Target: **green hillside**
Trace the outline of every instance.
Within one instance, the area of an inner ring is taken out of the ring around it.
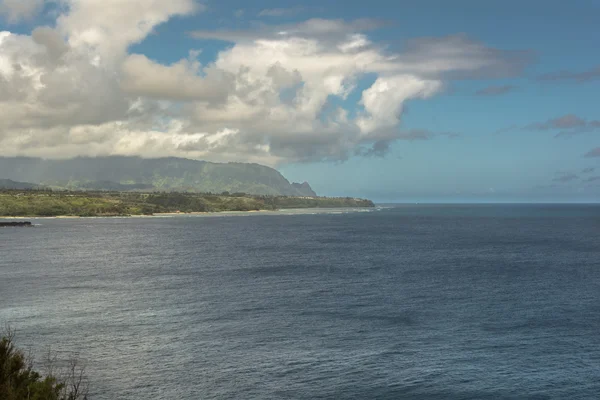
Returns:
[[[207,193],[240,192],[261,195],[306,196],[317,196],[307,183],[299,184],[292,184],[275,169],[257,164],[231,163],[215,163],[178,158],[145,159],[137,157],[116,157],[78,158],[66,160],[49,160],[22,157],[12,158],[0,158],[0,177],[17,181],[30,182],[56,188],[75,190],[140,190],[149,191],[154,190]]]
[[[10,217],[61,216],[106,216],[149,215],[157,213],[173,213],[237,211],[272,210],[295,208],[313,208],[374,207],[373,203],[369,200],[345,198],[266,196],[239,194],[220,194],[222,195],[171,192],[157,193],[117,192],[67,192],[6,190],[0,192],[0,216]]]
[[[40,185],[22,182],[18,182],[8,179],[0,179],[0,189],[16,189],[21,190],[36,189],[40,188]]]

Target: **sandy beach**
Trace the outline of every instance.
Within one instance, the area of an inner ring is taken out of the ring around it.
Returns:
[[[235,211],[209,212],[171,213],[157,213],[150,215],[133,215],[111,216],[95,216],[87,217],[63,215],[59,216],[0,216],[0,220],[33,220],[56,219],[82,219],[115,218],[159,218],[182,217],[199,217],[222,216],[239,216],[262,215],[292,215],[315,214],[339,214],[359,212],[369,212],[376,211],[378,208],[303,208],[299,209],[269,210]]]

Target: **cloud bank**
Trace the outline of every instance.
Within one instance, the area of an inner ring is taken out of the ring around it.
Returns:
[[[60,0],[60,11],[53,26],[38,27],[28,35],[0,31],[0,145],[4,155],[24,155],[56,158],[103,155],[179,156],[216,161],[246,161],[275,165],[283,163],[325,160],[343,160],[352,155],[383,155],[394,141],[436,137],[426,130],[402,130],[403,111],[407,102],[416,99],[428,99],[442,92],[448,80],[477,77],[503,77],[519,74],[529,61],[528,53],[490,48],[463,35],[415,39],[407,43],[402,53],[392,53],[370,40],[368,32],[381,26],[379,21],[311,19],[288,25],[261,25],[246,31],[191,31],[201,49],[204,38],[228,42],[212,62],[204,65],[198,61],[198,52],[192,50],[187,58],[168,64],[161,64],[142,54],[132,54],[129,47],[144,40],[159,25],[174,17],[188,16],[202,11],[202,6],[192,0]],[[2,0],[1,14],[11,22],[30,17],[44,4],[30,0]]]
[[[4,17],[7,21],[7,22],[12,24],[17,23],[23,20],[28,20],[35,16],[43,6],[44,0],[0,0],[0,17]]]

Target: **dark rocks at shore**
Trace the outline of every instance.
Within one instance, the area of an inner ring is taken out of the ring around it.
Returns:
[[[31,227],[32,225],[32,223],[28,221],[20,222],[21,221],[17,222],[16,221],[14,222],[0,222],[0,227]]]

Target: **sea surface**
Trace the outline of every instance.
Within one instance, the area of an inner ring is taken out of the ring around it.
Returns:
[[[367,212],[283,213],[197,217],[35,220],[35,228],[0,228],[0,323],[17,328],[17,344],[42,356],[49,348],[63,359],[75,354],[85,361],[94,399],[600,399],[600,205],[406,205]]]

